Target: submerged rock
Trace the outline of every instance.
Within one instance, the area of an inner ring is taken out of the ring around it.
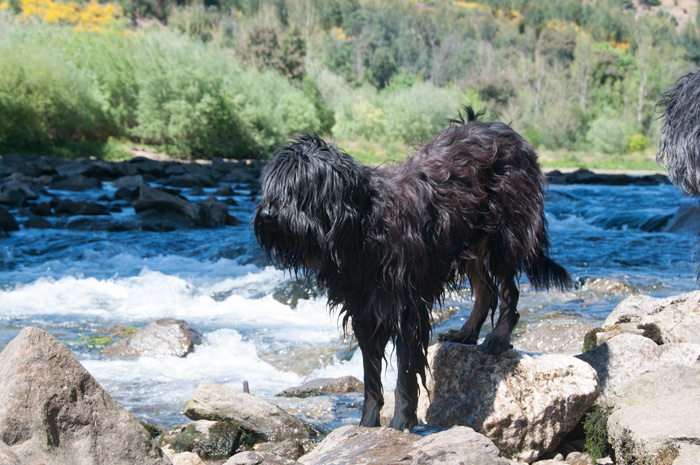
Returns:
[[[106,393],[97,382],[61,343],[47,333],[37,328],[27,327],[6,346],[0,355],[0,438],[7,447],[0,446],[0,461],[4,454],[12,464],[15,454],[20,464],[83,465],[131,465],[136,463],[146,465],[165,465],[170,463],[145,429],[131,414]]]
[[[155,357],[171,356],[184,357],[193,351],[196,345],[201,343],[201,333],[189,326],[185,321],[166,318],[154,321],[103,349],[100,355],[127,357],[138,357],[142,356]]]
[[[494,356],[485,352],[477,346],[447,343],[431,346],[428,356],[431,369],[427,377],[427,392],[421,390],[418,409],[419,421],[440,426],[466,425],[490,438],[505,456],[517,460],[531,462],[544,453],[555,448],[562,438],[574,428],[588,408],[592,406],[598,394],[598,381],[595,370],[575,357],[553,354],[532,354],[510,351]]]
[[[229,421],[254,434],[264,441],[280,441],[291,438],[307,438],[317,435],[312,426],[296,418],[277,406],[250,394],[244,393],[229,387],[209,382],[201,382],[185,408],[184,413],[189,419],[197,420]]]
[[[419,465],[427,464],[438,465],[471,464],[507,465],[514,463],[502,457],[495,445],[487,438],[468,427],[460,426],[424,437],[388,428],[366,428],[355,426],[345,426],[335,430],[330,434],[310,453],[300,458],[298,462],[307,465],[364,465],[369,463]]]
[[[364,392],[364,383],[352,376],[346,376],[339,378],[328,378],[312,380],[305,383],[299,386],[288,388],[276,395],[288,397],[298,397],[303,398],[323,394],[341,394],[351,392]]]

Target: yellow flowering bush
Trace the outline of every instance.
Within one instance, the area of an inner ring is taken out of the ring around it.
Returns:
[[[109,3],[101,4],[94,0],[83,4],[74,1],[66,2],[47,0],[21,0],[22,17],[26,19],[36,17],[48,23],[58,23],[71,25],[77,30],[83,30],[95,32],[101,32],[123,14],[122,7]]]

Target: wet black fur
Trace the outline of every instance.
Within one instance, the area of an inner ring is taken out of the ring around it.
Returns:
[[[700,69],[694,73],[689,73],[677,81],[664,95],[661,101],[657,104],[657,108],[663,110],[663,121],[659,146],[656,160],[667,168],[671,181],[688,194],[695,196],[700,195]]]
[[[495,328],[482,344],[486,350],[495,354],[510,348],[510,333],[518,320],[516,276],[524,271],[534,288],[569,287],[571,279],[567,272],[549,258],[545,216],[543,211],[545,179],[539,167],[533,147],[507,125],[499,122],[479,122],[472,108],[465,108],[466,122],[462,116],[401,164],[381,167],[365,167],[339,149],[308,133],[279,148],[263,173],[262,195],[253,223],[258,242],[277,266],[315,276],[327,292],[330,306],[340,310],[351,324],[363,355],[365,398],[361,426],[379,426],[379,412],[383,403],[381,373],[385,347],[390,339],[395,343],[398,365],[395,412],[390,426],[402,430],[415,427],[419,375],[424,382],[430,333],[430,310],[440,300],[446,286],[458,286],[468,277],[475,300],[473,311],[462,329],[440,335],[441,340],[475,344],[489,310],[495,310],[500,296],[500,314]]]

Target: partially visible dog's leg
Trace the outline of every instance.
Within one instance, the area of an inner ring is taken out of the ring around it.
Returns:
[[[364,374],[364,400],[363,411],[360,426],[371,427],[380,426],[380,413],[384,403],[381,376],[382,362],[386,345],[389,337],[382,324],[377,322],[374,318],[362,319],[355,316],[352,321],[353,330],[362,353]]]
[[[482,346],[486,351],[493,354],[497,354],[512,348],[510,341],[510,336],[519,319],[519,314],[517,310],[517,305],[519,297],[519,292],[513,276],[501,281],[499,317],[496,326],[490,334],[486,336]]]
[[[483,262],[473,261],[469,263],[466,273],[467,273],[474,296],[474,303],[473,308],[467,320],[461,329],[457,330],[450,330],[437,336],[440,342],[453,342],[465,344],[476,344],[478,339],[481,328],[487,316],[490,309],[495,309],[498,300],[497,289],[490,277],[486,268]]]
[[[411,359],[410,355],[411,351],[420,350],[420,348],[414,347],[398,338],[396,342],[396,347],[398,370],[398,375],[397,384],[395,392],[395,405],[394,414],[389,426],[398,430],[411,432],[413,428],[417,423],[416,409],[417,409],[418,390],[417,369],[411,363]]]

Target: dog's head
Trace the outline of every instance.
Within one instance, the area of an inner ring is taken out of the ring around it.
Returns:
[[[263,171],[262,196],[253,221],[256,238],[275,265],[297,271],[316,272],[327,270],[329,266],[339,269],[350,253],[357,252],[362,242],[362,220],[370,206],[370,196],[367,170],[346,153],[327,143],[314,134],[302,134],[277,149],[272,159]]]

